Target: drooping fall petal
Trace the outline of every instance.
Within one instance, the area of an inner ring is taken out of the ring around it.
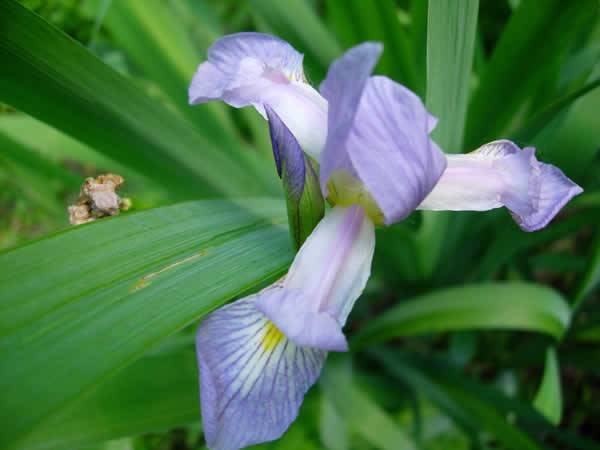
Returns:
[[[287,429],[296,417],[305,394],[318,378],[327,353],[320,349],[298,346],[288,339],[256,308],[254,296],[250,296],[219,309],[204,319],[197,333],[196,346],[199,368],[202,417],[206,442],[211,450],[233,450],[279,438]]]

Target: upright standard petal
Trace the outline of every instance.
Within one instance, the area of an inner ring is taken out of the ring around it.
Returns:
[[[409,90],[385,77],[367,77],[379,56],[380,48],[364,45],[353,48],[333,64],[321,89],[329,104],[329,133],[321,160],[321,184],[323,192],[334,203],[344,205],[357,203],[363,205],[377,223],[391,224],[404,218],[421,203],[436,183],[445,167],[446,161],[442,152],[429,136],[436,121],[428,112],[418,97]],[[378,211],[374,214],[370,212],[374,209]]]
[[[279,438],[287,429],[296,417],[305,394],[318,378],[327,353],[318,349],[298,346],[286,338],[255,306],[255,296],[250,296],[213,312],[202,323],[197,334],[196,344],[200,375],[200,388],[203,428],[208,447],[214,450],[234,450]]]
[[[375,242],[374,225],[360,206],[356,205],[348,208],[336,207],[327,214],[305,242],[296,256],[290,270],[279,288],[266,291],[257,296],[257,306],[286,336],[299,345],[318,347],[326,350],[343,351],[348,348],[341,330],[355,302],[362,292],[369,277]]]
[[[211,100],[222,100],[234,107],[254,106],[267,119],[264,106],[266,103],[274,110],[296,137],[305,151],[317,159],[325,143],[326,133],[327,102],[306,82],[302,66],[303,56],[284,41],[275,37],[259,33],[238,33],[221,38],[211,46],[208,52],[208,60],[199,66],[189,89],[189,100],[191,104],[203,103]]]
[[[534,231],[545,227],[570,199],[582,192],[581,188],[564,175],[557,167],[539,162],[535,156],[535,149],[531,147],[521,149],[511,141],[499,140],[487,144],[468,154],[460,155],[447,155],[448,165],[437,185],[421,204],[418,209],[435,210],[465,210],[484,211],[504,206],[508,208],[518,224],[524,231]]]

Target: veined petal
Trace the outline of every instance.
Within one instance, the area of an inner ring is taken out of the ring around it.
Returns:
[[[189,88],[189,99],[192,104],[204,102],[229,96],[231,102],[237,103],[233,106],[244,106],[253,102],[259,94],[256,90],[259,84],[266,85],[270,83],[287,83],[292,80],[300,81],[304,79],[302,65],[303,55],[297,51],[286,42],[278,38],[261,33],[245,32],[225,36],[216,41],[208,50],[208,61],[200,65]],[[235,93],[239,90],[239,97],[235,99]]]
[[[286,176],[287,190],[297,201],[301,197],[304,187],[306,167],[305,166],[304,155],[297,140],[294,137],[284,123],[268,104],[265,108],[268,119],[273,152],[278,174],[281,178],[284,175],[283,170],[285,168]]]
[[[292,340],[301,345],[310,345],[329,350],[343,351],[347,348],[341,330],[355,302],[363,291],[369,277],[375,242],[374,225],[359,205],[346,208],[337,206],[328,212],[305,242],[297,254],[279,291],[268,291],[257,297],[257,306]],[[312,320],[317,321],[307,326],[297,325]],[[298,322],[294,322],[294,317],[298,318]]]
[[[286,337],[299,346],[317,348],[330,351],[348,351],[348,345],[340,325],[333,316],[328,313],[315,310],[311,302],[311,298],[302,291],[273,286],[257,295],[256,304],[257,308],[273,321],[275,325]]]
[[[323,195],[327,196],[328,191],[327,182],[334,171],[343,170],[351,175],[355,175],[354,168],[345,149],[345,143],[352,127],[365,85],[375,66],[384,47],[379,43],[368,42],[353,47],[332,63],[325,78],[320,87],[320,92],[328,102],[328,131],[326,143],[326,149],[321,156],[320,163],[321,184]]]
[[[418,209],[439,210],[468,210],[483,211],[504,206],[508,208],[518,224],[524,231],[534,231],[546,226],[570,199],[582,192],[581,188],[564,175],[557,167],[539,162],[535,156],[535,149],[529,147],[522,150],[512,142],[505,140],[499,140],[487,144],[468,154],[460,155],[447,155],[448,166],[433,190]]]
[[[405,218],[429,193],[443,172],[446,162],[442,152],[429,136],[437,121],[427,111],[418,97],[409,90],[385,77],[368,77],[379,55],[380,47],[368,47],[364,44],[352,49],[333,64],[321,89],[329,104],[329,133],[321,160],[321,185],[324,195],[328,196],[331,188],[335,189],[335,198],[329,198],[339,204],[359,203],[368,210],[372,208],[371,203],[375,202],[385,224],[390,224]],[[377,214],[371,214],[374,220],[378,221]],[[346,182],[353,178],[359,182]]]
[[[226,306],[210,314],[201,324],[197,333],[196,344],[200,375],[200,387],[203,427],[207,444],[212,450],[233,450],[279,438],[287,429],[296,417],[304,395],[317,379],[326,357],[326,352],[318,349],[297,346],[283,335],[255,306],[255,296],[250,296]]]
[[[302,66],[303,55],[281,39],[261,33],[238,33],[221,38],[212,45],[208,53],[208,60],[199,66],[189,89],[189,100],[191,104],[203,103],[211,100],[222,100],[234,107],[254,106],[266,120],[264,105],[268,104],[279,116],[298,140],[304,150],[316,159],[324,146],[327,130],[327,102],[306,82]]]

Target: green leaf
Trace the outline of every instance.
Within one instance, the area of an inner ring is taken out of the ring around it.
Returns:
[[[387,351],[370,352],[389,372],[413,388],[418,389],[468,433],[476,444],[485,439],[483,432],[488,432],[496,439],[504,444],[506,448],[524,450],[539,450],[544,447],[539,446],[531,437],[516,426],[509,423],[503,410],[493,403],[480,398],[476,392],[469,391],[455,381],[456,376],[449,367],[437,367],[432,370],[427,370],[412,357],[406,358]],[[438,376],[434,375],[437,368]]]
[[[0,255],[0,359],[2,365],[0,421],[4,426],[0,439],[0,448],[21,448],[21,443],[49,422],[53,416],[68,408],[161,341],[230,299],[282,274],[290,262],[292,255],[285,223],[285,212],[281,202],[264,198],[239,201],[205,201],[188,203],[110,218],[70,229]]]
[[[580,181],[587,173],[594,174],[592,163],[599,150],[596,128],[597,120],[597,112],[600,107],[600,89],[596,88],[577,100],[570,109],[553,121],[535,138],[534,143],[540,151],[544,162],[555,164],[568,175]],[[593,79],[600,79],[600,63],[593,74]],[[577,158],[573,158],[573,154],[577,154]]]
[[[412,450],[416,447],[406,432],[396,423],[364,392],[353,382],[351,369],[347,357],[338,357],[331,355],[321,379],[321,385],[325,395],[332,404],[336,411],[348,425],[350,429],[361,435],[364,439],[376,448],[384,450],[396,450],[400,448],[404,450]]]
[[[340,55],[341,49],[338,43],[320,19],[305,0],[288,0],[284,2],[277,0],[251,0],[252,10],[257,15],[272,29],[270,30],[261,29],[266,32],[270,31],[287,40],[295,46],[297,50],[309,56],[308,69],[310,74],[312,64],[317,64],[318,74],[322,76],[331,61]]]
[[[427,85],[426,104],[428,109],[439,121],[432,135],[434,139],[446,153],[454,153],[461,152],[474,49],[478,11],[478,0],[455,1],[449,0],[430,0],[428,4],[427,47]],[[424,278],[430,277],[438,264],[445,238],[452,217],[449,213],[422,212],[423,224],[417,235],[417,240],[420,266]]]
[[[360,0],[350,0],[342,3],[338,1],[332,0],[326,3],[329,14],[336,26],[336,30],[341,37],[345,47],[353,46],[365,41],[376,41],[384,43],[385,49],[379,62],[377,71],[419,92],[423,92],[422,80],[417,78],[412,50],[408,34],[399,21],[397,8],[393,0],[373,0],[367,3]]]
[[[493,277],[497,270],[521,252],[538,245],[565,237],[580,231],[581,227],[600,220],[600,210],[591,208],[598,208],[598,205],[593,204],[581,206],[591,206],[589,210],[580,212],[563,220],[554,222],[542,230],[531,233],[525,233],[513,223],[512,219],[507,215],[495,224],[496,229],[502,229],[502,233],[498,233],[487,247],[486,252],[477,265],[471,278],[475,280],[485,280]],[[596,200],[592,197],[589,197],[582,194],[582,200]],[[573,207],[578,202],[576,197]]]
[[[169,96],[179,110],[190,119],[203,134],[211,140],[218,139],[228,142],[235,142],[237,135],[235,128],[223,104],[215,102],[193,108],[188,104],[187,93],[188,87],[196,68],[206,57],[206,51],[212,40],[217,40],[218,35],[207,36],[202,43],[192,43],[191,36],[181,25],[180,20],[173,8],[163,1],[157,0],[150,0],[143,2],[132,0],[124,0],[111,3],[103,24],[111,33],[117,45],[124,50],[153,82]],[[203,53],[197,51],[194,44],[202,46]],[[186,8],[185,4],[179,3],[179,8]],[[192,16],[194,11],[188,10],[188,16]]]
[[[0,80],[0,99],[67,133],[125,165],[150,177],[156,184],[168,186],[171,192],[181,198],[218,193],[250,195],[261,192],[278,192],[278,187],[271,169],[264,166],[256,156],[248,152],[226,153],[213,146],[187,122],[142,92],[140,88],[110,68],[73,40],[13,0],[0,2],[0,63],[5,69]]]
[[[199,424],[200,420],[200,411],[196,364],[193,349],[185,351],[147,356],[135,362],[80,401],[52,416],[21,443],[22,448],[33,449],[71,448],[151,431],[159,431],[193,422]]]
[[[533,403],[537,410],[547,418],[552,424],[557,425],[560,423],[562,412],[562,399],[560,375],[560,370],[555,349],[553,347],[549,347],[546,352],[544,371],[542,381]]]
[[[45,172],[52,175],[52,179],[47,179],[54,184],[68,176],[69,181],[62,193],[70,195],[61,197],[60,208],[62,216],[66,219],[67,200],[75,199],[77,195],[85,177],[107,172],[115,173],[124,177],[126,183],[121,192],[126,196],[132,198],[134,209],[145,209],[149,207],[164,204],[168,198],[168,193],[150,180],[142,176],[136,171],[102,155],[91,148],[45,124],[23,114],[14,114],[0,115],[0,134],[4,135],[22,149],[26,147],[31,155],[31,164],[36,164],[33,160],[39,160],[39,164],[51,164],[55,169]],[[37,189],[36,194],[43,194],[48,189]],[[72,173],[75,166],[77,174]],[[0,152],[7,148],[2,146]]]
[[[323,395],[321,397],[321,403],[319,427],[320,437],[326,449],[331,450],[349,450],[349,435],[347,425],[327,396]]]
[[[474,52],[479,2],[478,0],[455,1],[451,0],[429,0],[427,46],[427,91],[426,102],[428,110],[440,120],[432,136],[445,152],[459,154],[462,150],[462,143],[469,90],[469,85]]]
[[[13,177],[18,180],[18,185],[27,193],[29,198],[35,201],[37,207],[47,211],[58,217],[62,216],[66,223],[67,212],[64,194],[69,191],[76,195],[81,184],[81,179],[73,173],[51,160],[41,157],[33,150],[26,146],[14,141],[0,133],[0,158],[7,169],[12,167]]]
[[[600,86],[600,79],[588,83],[563,97],[553,102],[544,109],[535,115],[520,129],[514,132],[512,138],[518,141],[529,141],[535,137],[548,124],[561,113],[568,109],[574,102]]]
[[[581,306],[584,300],[591,294],[593,290],[597,288],[600,283],[600,233],[596,233],[596,236],[592,245],[591,254],[588,267],[583,278],[579,284],[573,298],[573,305],[572,307],[573,311],[577,311]]]
[[[424,294],[414,299],[403,301],[366,325],[355,338],[354,347],[359,348],[367,344],[388,340],[394,337],[462,330],[487,328],[496,329],[517,329],[545,333],[559,339],[567,329],[570,319],[570,311],[567,303],[556,291],[539,285],[520,283],[488,283],[442,289]]]
[[[466,135],[466,148],[475,148],[484,143],[505,136],[515,124],[514,120],[517,115],[523,116],[523,108],[527,106],[527,102],[542,89],[548,89],[549,82],[555,75],[555,69],[559,69],[566,50],[582,30],[592,23],[598,11],[598,3],[593,0],[583,0],[577,3],[558,0],[547,0],[542,7],[537,0],[523,0],[513,13],[500,38],[486,67],[469,107]]]

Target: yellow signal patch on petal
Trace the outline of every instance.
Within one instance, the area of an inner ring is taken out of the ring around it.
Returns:
[[[266,324],[265,329],[262,339],[262,346],[265,351],[273,350],[285,337],[283,333],[270,321]]]
[[[377,225],[384,225],[384,216],[382,212],[372,196],[361,182],[344,170],[340,170],[332,173],[327,184],[329,194],[327,198],[328,202],[333,206],[340,205],[338,206],[348,207],[356,204],[361,206],[372,221]]]

